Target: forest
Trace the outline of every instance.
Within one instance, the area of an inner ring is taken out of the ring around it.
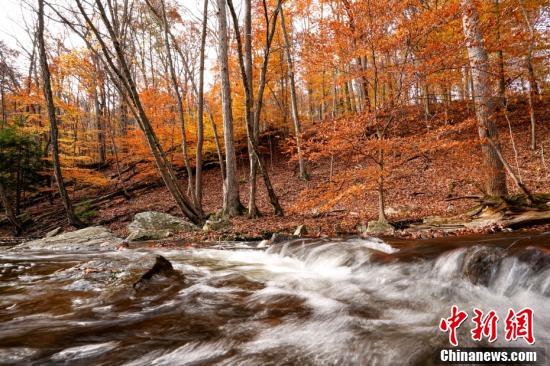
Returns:
[[[141,0],[25,0],[11,5],[13,14],[22,13],[25,21],[0,41],[1,112],[0,125],[0,233],[6,238],[40,237],[55,229],[62,231],[103,224],[120,235],[128,235],[126,225],[141,211],[167,212],[203,229],[170,234],[192,241],[269,238],[273,233],[284,232],[315,237],[372,233],[419,237],[509,230],[526,227],[546,230],[550,185],[548,165],[550,134],[548,109],[550,7],[542,0],[359,0],[217,0],[213,1]]]
[[[1,0],[0,17],[0,365],[189,366],[429,366],[449,364],[548,365],[550,326],[550,7],[548,0]]]

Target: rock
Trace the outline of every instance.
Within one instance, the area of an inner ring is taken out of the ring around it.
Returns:
[[[391,235],[395,233],[395,228],[390,224],[386,222],[374,221],[369,221],[367,227],[366,234],[375,235]]]
[[[271,245],[271,244],[270,240],[265,239],[261,241],[260,241],[256,248],[261,249],[266,248]]]
[[[72,281],[63,289],[71,291],[96,291],[100,300],[110,302],[117,299],[127,299],[136,290],[140,291],[154,288],[160,286],[169,286],[175,283],[181,284],[184,280],[183,274],[173,268],[172,264],[163,256],[147,254],[137,258],[133,255],[127,256],[118,256],[108,259],[92,260],[58,272],[52,275],[59,279],[66,279]]]
[[[165,279],[170,278],[180,278],[180,274],[173,267],[170,261],[169,261],[164,257],[160,255],[156,255],[154,265],[145,273],[141,277],[140,279],[133,284],[133,288],[137,290],[143,289],[152,281],[154,277],[161,277]]]
[[[304,225],[299,225],[294,232],[293,236],[302,237],[308,234],[307,227]]]
[[[269,241],[270,245],[279,244],[285,242],[287,242],[291,240],[297,239],[299,238],[293,235],[289,235],[280,233],[274,233]]]
[[[49,237],[28,242],[18,245],[10,250],[32,249],[33,250],[56,250],[73,251],[84,250],[88,251],[107,250],[115,250],[124,240],[115,236],[107,229],[101,226],[95,226],[71,232],[64,233],[60,235]]]
[[[365,223],[361,223],[356,226],[357,233],[362,236],[367,234],[367,225]]]
[[[58,227],[52,230],[47,233],[46,233],[45,237],[48,238],[53,237],[62,233],[63,229],[62,227]]]
[[[166,238],[171,236],[178,231],[191,231],[196,229],[195,225],[180,218],[164,213],[150,211],[136,214],[133,221],[128,225],[129,234],[127,238],[128,241],[136,241],[157,240]]]
[[[222,218],[218,219],[211,219],[207,220],[202,229],[202,230],[206,232],[211,231],[216,231],[224,229],[230,226],[231,224],[229,220]]]
[[[537,248],[532,247],[528,247],[518,254],[518,258],[519,260],[528,264],[533,272],[537,273],[541,272],[549,267],[550,267],[550,255],[541,250]]]
[[[488,286],[498,269],[499,264],[503,257],[504,253],[503,249],[496,247],[473,246],[466,251],[462,267],[462,273],[470,282],[476,285],[481,285]]]

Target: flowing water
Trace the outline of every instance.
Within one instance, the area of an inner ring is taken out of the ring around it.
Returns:
[[[143,365],[431,365],[435,349],[448,346],[448,335],[438,330],[439,319],[449,316],[453,304],[472,315],[472,309],[495,310],[503,322],[508,308],[519,310],[528,306],[534,310],[536,346],[546,346],[550,338],[550,234],[508,234],[492,236],[421,241],[383,241],[376,239],[296,240],[272,246],[265,250],[256,249],[253,244],[226,249],[153,250],[171,261],[182,277],[155,281],[147,290],[139,291],[116,279],[124,277],[127,266],[152,252],[146,249],[93,253],[18,251],[0,250],[0,364]],[[488,345],[470,340],[469,325],[459,329],[460,346]],[[499,338],[494,346],[506,346],[503,329],[499,329]]]

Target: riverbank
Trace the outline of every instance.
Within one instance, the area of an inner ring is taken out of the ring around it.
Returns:
[[[348,188],[352,179],[337,182],[334,177],[358,163],[339,158],[329,161],[308,162],[310,180],[305,182],[296,177],[297,163],[289,156],[283,131],[264,135],[262,145],[271,147],[262,151],[276,193],[285,212],[285,217],[274,216],[262,181],[258,183],[257,205],[262,214],[260,218],[250,219],[245,216],[231,218],[229,224],[217,230],[175,233],[173,238],[192,242],[226,240],[242,240],[268,238],[274,233],[292,234],[298,226],[305,225],[308,237],[334,237],[358,234],[371,221],[377,219],[378,206],[377,193],[373,187],[365,186],[363,195],[350,197],[344,196],[329,207],[323,203]],[[490,224],[473,227],[451,227],[444,221],[466,214],[479,204],[478,199],[483,195],[473,177],[477,174],[468,170],[464,159],[479,161],[476,149],[456,155],[448,155],[445,150],[422,155],[407,162],[405,168],[387,182],[386,195],[386,214],[396,230],[392,235],[400,237],[422,238],[488,233],[510,228]],[[132,196],[128,200],[117,181],[117,173],[114,165],[107,165],[97,172],[111,179],[112,185],[99,187],[85,186],[76,181],[69,185],[78,215],[90,225],[105,225],[119,237],[128,236],[128,225],[138,213],[148,211],[164,212],[177,216],[181,215],[171,197],[159,179],[151,160],[128,161],[121,167],[123,183]],[[543,149],[550,145],[550,125],[545,109],[546,103],[542,103],[537,111],[541,123],[537,125],[538,149],[532,152],[529,145],[529,118],[524,104],[514,104],[509,110],[510,128],[502,117],[499,127],[505,158],[520,167],[522,181],[535,193],[550,192],[550,172],[547,168]],[[59,227],[64,231],[75,230],[66,225],[61,204],[57,198],[50,202],[45,194],[29,197],[22,207],[25,216],[33,221],[20,236],[24,238],[38,238]],[[204,190],[203,208],[206,213],[219,212],[223,201],[220,171],[217,165],[209,163],[204,172]],[[246,207],[248,194],[248,164],[245,145],[241,143],[238,158],[238,172],[241,200]],[[451,123],[458,124],[469,117],[461,105],[447,115]],[[456,141],[477,140],[474,127],[454,132]],[[413,136],[429,133],[429,129],[421,123],[415,123],[406,134]],[[0,238],[12,237],[11,227],[0,214]],[[548,231],[550,227],[545,221],[519,230]],[[432,129],[444,124],[441,113],[430,122]],[[518,193],[513,182],[508,181],[512,195]],[[516,155],[508,138],[514,137]],[[402,230],[415,223],[417,230]],[[182,171],[182,184],[185,185],[185,178]]]

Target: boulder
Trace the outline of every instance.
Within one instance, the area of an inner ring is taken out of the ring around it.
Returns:
[[[115,250],[124,240],[115,236],[106,228],[101,226],[95,226],[79,230],[41,239],[35,240],[21,244],[11,249],[14,250],[23,250],[27,249],[36,250],[42,250],[87,251],[110,250]]]
[[[127,238],[128,241],[136,241],[157,240],[166,238],[171,236],[178,231],[191,231],[196,229],[195,225],[180,218],[164,213],[149,211],[136,214],[133,221],[129,224],[128,228],[129,234]]]
[[[173,268],[171,262],[161,255],[157,255],[155,258],[155,261],[152,267],[140,277],[140,279],[133,284],[133,288],[137,290],[143,290],[149,285],[156,279],[182,279],[181,274]]]
[[[308,231],[306,226],[304,225],[299,225],[294,232],[293,236],[302,237],[308,234]]]
[[[496,247],[475,246],[468,248],[465,254],[462,267],[462,273],[472,284],[479,285],[488,286],[498,269],[500,263],[504,255],[503,249]]]
[[[371,235],[391,235],[395,233],[395,228],[390,224],[386,222],[374,221],[369,221],[368,224],[367,228],[365,233]]]

